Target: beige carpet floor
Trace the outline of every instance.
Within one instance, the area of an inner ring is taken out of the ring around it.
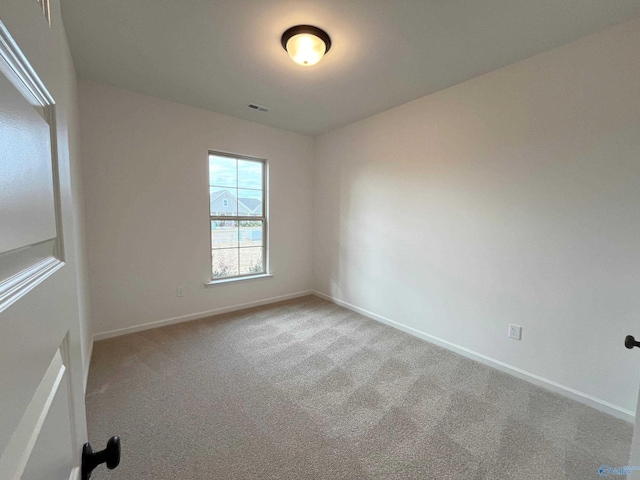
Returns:
[[[371,320],[311,295],[285,302],[110,339],[95,344],[86,399],[90,440],[95,448],[103,448],[108,437],[118,433],[122,439],[122,464],[111,472],[101,465],[91,478],[109,480],[232,479],[596,479],[599,465],[626,466],[633,427],[629,424]]]

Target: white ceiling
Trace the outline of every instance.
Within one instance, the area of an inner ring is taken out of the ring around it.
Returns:
[[[79,77],[306,134],[317,135],[558,46],[640,14],[640,0],[62,0],[63,19]],[[325,29],[333,40],[331,51],[314,67],[302,67],[292,62],[279,43],[282,32],[292,25],[309,23]],[[270,112],[262,113],[247,108],[249,102],[270,107]]]

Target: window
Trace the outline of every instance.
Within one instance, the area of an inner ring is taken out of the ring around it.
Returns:
[[[246,277],[267,274],[266,261],[267,257],[266,240],[267,223],[266,212],[266,162],[262,160],[211,152],[209,156],[209,171],[212,281],[236,277]]]

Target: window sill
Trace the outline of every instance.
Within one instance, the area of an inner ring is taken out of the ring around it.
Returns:
[[[213,280],[205,284],[205,288],[210,288],[218,286],[231,284],[240,282],[244,282],[257,280],[261,280],[274,277],[274,274],[261,274],[257,275],[242,277],[237,277],[217,280]]]

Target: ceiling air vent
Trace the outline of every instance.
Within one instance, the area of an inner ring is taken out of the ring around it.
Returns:
[[[261,112],[265,112],[269,111],[269,108],[255,104],[251,103],[247,105],[250,108]]]

